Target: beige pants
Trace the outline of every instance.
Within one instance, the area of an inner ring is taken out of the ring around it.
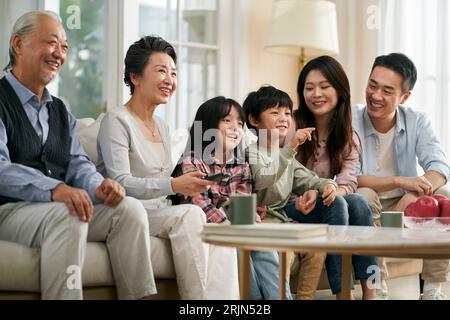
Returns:
[[[145,210],[138,200],[127,197],[117,206],[112,208],[96,204],[92,221],[88,224],[82,222],[76,217],[71,216],[65,204],[56,202],[43,203],[21,202],[7,204],[0,206],[0,240],[10,241],[41,250],[40,275],[41,294],[43,299],[82,299],[81,274],[85,256],[87,241],[100,242],[106,243],[118,295],[118,299],[136,299],[156,293],[156,289],[151,262],[148,219]]]
[[[326,253],[314,252],[296,253],[292,252],[288,252],[287,258],[287,262],[298,275],[298,280],[297,284],[296,297],[297,300],[311,300],[315,298],[315,293],[318,286],[326,257]],[[290,279],[290,274],[288,274],[287,279]]]
[[[450,281],[450,275],[449,260],[445,259],[437,259],[433,260],[427,259],[423,259],[422,279],[431,282],[445,282]],[[380,200],[377,193],[373,190],[369,188],[358,188],[357,192],[366,197],[372,210],[374,226],[380,226],[380,217],[381,211],[385,210],[386,211],[394,209],[401,198],[385,199]],[[382,279],[387,279],[389,275],[385,259],[383,258],[379,258],[379,265]],[[435,191],[435,194],[441,194],[449,198],[450,198],[450,187],[447,185]]]
[[[170,239],[179,292],[182,299],[209,299],[222,300],[239,299],[239,292],[237,254],[235,249],[205,244],[201,239],[201,232],[206,221],[205,214],[200,207],[193,205],[177,205],[164,208],[154,209],[147,209],[151,235],[163,238]]]

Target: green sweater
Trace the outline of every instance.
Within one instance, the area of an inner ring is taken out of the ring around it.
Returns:
[[[309,190],[318,190],[322,195],[323,187],[328,184],[338,185],[332,180],[328,179],[318,178],[316,174],[305,167],[295,159],[296,152],[287,146],[280,149],[270,150],[252,143],[247,149],[247,158],[251,166],[254,183],[253,191],[257,193],[257,206],[267,206],[267,219],[274,220],[274,222],[289,222],[291,220],[282,209],[287,203],[292,193],[300,195]]]

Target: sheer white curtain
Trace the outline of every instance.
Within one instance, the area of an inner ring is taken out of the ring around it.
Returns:
[[[414,62],[418,70],[418,80],[410,98],[405,104],[418,109],[427,112],[431,118],[435,131],[439,137],[446,155],[450,158],[450,52],[449,48],[450,36],[450,1],[446,0],[380,0],[383,16],[383,25],[380,34],[380,55],[392,52],[402,52],[409,56]]]

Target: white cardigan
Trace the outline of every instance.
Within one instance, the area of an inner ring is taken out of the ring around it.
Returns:
[[[115,110],[107,113],[102,120],[97,140],[98,156],[99,154],[97,169],[105,176],[116,180],[125,188],[127,195],[142,200],[147,208],[162,208],[170,205],[170,201],[165,198],[173,193],[170,180],[173,167],[171,156],[170,136],[168,126],[161,118],[154,116],[155,122],[159,130],[164,148],[166,161],[161,161],[161,157],[156,154],[156,150],[148,140],[143,137],[136,121],[123,105]]]

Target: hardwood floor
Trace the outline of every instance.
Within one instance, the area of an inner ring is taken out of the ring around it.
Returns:
[[[417,276],[413,276],[411,277],[406,277],[389,280],[387,282],[389,290],[389,300],[418,300],[420,292],[419,284],[419,280]],[[316,292],[316,300],[333,300],[336,298],[332,295],[330,290],[321,290]],[[355,290],[353,290],[353,294],[357,300],[361,299],[362,297],[361,287],[359,285],[355,285]],[[442,289],[443,293],[447,295],[448,299],[450,299],[450,282],[448,282],[443,285]]]

